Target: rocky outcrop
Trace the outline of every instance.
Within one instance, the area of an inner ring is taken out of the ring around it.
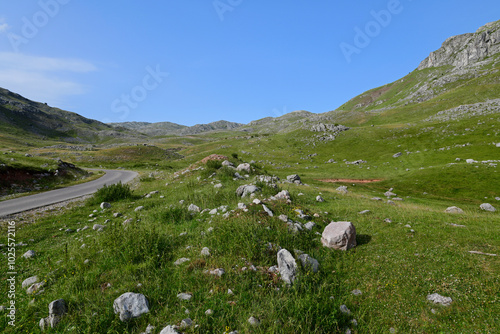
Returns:
[[[480,28],[474,33],[469,33],[448,38],[442,45],[440,49],[430,53],[428,57],[419,64],[418,71],[427,68],[451,65],[459,68],[471,65],[480,61],[500,51],[500,21],[496,21],[485,25]]]

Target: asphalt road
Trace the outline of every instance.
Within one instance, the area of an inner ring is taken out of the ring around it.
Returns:
[[[126,183],[134,179],[138,174],[132,171],[118,170],[103,170],[106,174],[98,179],[85,183],[68,187],[45,192],[37,194],[0,202],[0,217],[2,217],[21,212],[49,205],[65,201],[71,199],[94,193],[100,188],[105,185],[111,185],[119,182]]]

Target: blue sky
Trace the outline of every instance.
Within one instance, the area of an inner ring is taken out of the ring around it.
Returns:
[[[332,111],[351,98],[367,90],[393,81],[409,73],[449,36],[475,31],[486,23],[500,19],[500,4],[499,0],[469,1],[460,0],[448,1],[414,0],[339,1],[321,0],[308,2],[301,0],[275,2],[260,0],[123,1],[71,0],[1,1],[0,20],[0,86],[35,100],[105,122],[136,121],[158,122],[169,121],[186,125],[216,121],[221,119],[243,123],[269,116],[275,117],[296,110],[306,110],[316,113]]]

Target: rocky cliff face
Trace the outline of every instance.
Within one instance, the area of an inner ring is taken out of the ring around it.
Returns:
[[[474,33],[469,33],[448,38],[442,45],[440,49],[430,53],[429,57],[422,61],[418,67],[419,70],[432,67],[437,67],[447,65],[451,65],[459,68],[471,65],[483,60],[490,56],[500,52],[500,20],[485,25],[480,28]]]

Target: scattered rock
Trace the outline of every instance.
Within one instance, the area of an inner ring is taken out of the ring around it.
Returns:
[[[351,291],[352,294],[356,296],[362,295],[362,291],[358,289],[354,289],[356,290]]]
[[[32,294],[41,291],[41,289],[45,284],[45,282],[43,281],[41,282],[32,284],[27,290],[27,294]]]
[[[289,194],[288,190],[283,190],[274,196],[276,199],[285,200],[290,200],[290,192]]]
[[[298,185],[302,184],[300,176],[296,174],[292,174],[294,175],[288,175],[287,177],[287,181],[293,183],[298,184]]]
[[[459,214],[463,214],[464,212],[463,210],[455,206],[450,206],[452,207],[448,207],[445,211],[447,213]]]
[[[256,326],[260,325],[260,321],[256,318],[252,316],[248,319],[248,323],[253,326]]]
[[[393,158],[397,158],[401,156],[402,156],[402,152],[399,152],[395,154],[394,153]]]
[[[174,263],[174,265],[180,265],[186,262],[190,261],[190,259],[188,258],[181,258],[177,260]]]
[[[180,293],[176,296],[181,300],[187,300],[187,301],[191,299],[192,297],[192,295],[188,293]]]
[[[184,319],[181,322],[180,328],[186,328],[191,327],[193,323],[192,319],[188,318]]]
[[[225,160],[222,162],[222,166],[229,167],[234,167],[234,164],[231,162],[227,160]]]
[[[304,223],[304,228],[310,231],[317,225],[313,222],[311,221],[309,222],[305,224]]]
[[[174,326],[169,325],[162,329],[162,331],[158,334],[179,334],[176,330]]]
[[[116,313],[120,313],[120,320],[123,322],[129,321],[130,319],[138,317],[145,313],[149,313],[149,305],[148,301],[144,295],[138,293],[128,292],[121,295],[121,296],[114,300],[113,307],[115,315]]]
[[[316,201],[319,202],[324,202],[324,200],[319,194],[316,198]]]
[[[480,208],[485,211],[494,212],[497,210],[490,204],[488,203],[484,203],[480,205]]]
[[[347,194],[348,193],[347,186],[338,186],[340,187],[336,188],[336,191],[343,194]]]
[[[103,231],[105,227],[104,225],[96,224],[93,225],[93,230],[98,231]]]
[[[25,289],[26,289],[31,286],[31,285],[39,282],[39,280],[38,276],[33,276],[26,279],[22,282],[22,288]]]
[[[277,254],[278,269],[280,273],[282,280],[287,284],[292,284],[296,277],[297,270],[297,266],[295,260],[292,255],[289,251],[285,249],[281,249]]]
[[[340,307],[340,311],[343,313],[348,315],[352,313],[351,312],[347,307],[346,305],[341,305]]]
[[[474,254],[484,255],[491,256],[497,256],[497,254],[485,253],[478,251],[469,251],[469,253]]]
[[[100,208],[104,210],[104,209],[108,209],[111,208],[111,204],[107,202],[103,202],[100,204]]]
[[[36,257],[34,256],[36,255],[35,251],[31,250],[29,250],[22,255],[22,256],[27,259],[30,258]]]
[[[347,250],[352,248],[356,246],[356,231],[354,226],[351,222],[347,222],[332,222],[327,226],[322,234],[321,242],[324,246],[335,249],[343,250]]]
[[[436,304],[440,304],[444,306],[448,306],[451,305],[452,301],[452,298],[442,296],[436,293],[435,293],[427,296],[427,300],[434,302]]]
[[[241,172],[251,173],[251,165],[247,163],[244,163],[239,165],[236,168],[237,171],[243,171]]]
[[[145,208],[143,206],[139,206],[135,208],[134,211],[137,212],[142,210]]]
[[[200,212],[200,208],[197,206],[193,204],[190,204],[188,207],[188,211],[191,212],[195,213]]]
[[[201,255],[204,256],[210,256],[210,251],[208,247],[204,247],[201,251]]]
[[[225,274],[225,270],[222,268],[217,268],[219,269],[215,269],[208,272],[212,275],[213,275],[221,277],[221,276]]]
[[[39,325],[42,331],[49,327],[54,328],[60,321],[62,316],[67,313],[68,309],[66,303],[62,298],[57,300],[53,301],[49,304],[49,316],[40,320]]]
[[[243,186],[239,186],[236,191],[236,194],[241,197],[245,197],[252,194],[262,190],[260,188],[254,185],[241,185]]]
[[[273,213],[266,205],[262,204],[262,206],[265,212],[271,217],[273,217]]]
[[[362,215],[370,213],[370,210],[364,210],[360,212],[357,213]]]
[[[311,257],[307,254],[302,254],[298,256],[298,258],[301,262],[302,266],[305,270],[311,270],[315,273],[317,273],[319,269],[319,262],[315,259]]]
[[[209,309],[208,308],[205,312],[205,315],[212,315],[213,314],[213,310]]]

